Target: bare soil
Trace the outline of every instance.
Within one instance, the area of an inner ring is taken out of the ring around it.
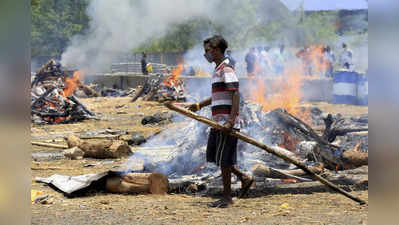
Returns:
[[[46,177],[56,174],[75,176],[90,173],[98,173],[109,170],[123,164],[125,159],[114,159],[100,160],[86,158],[82,160],[61,159],[57,160],[32,160],[32,190],[38,190],[50,196],[46,204],[32,203],[32,224],[182,224],[368,224],[368,204],[361,206],[357,203],[339,194],[330,191],[326,188],[275,189],[252,190],[248,198],[240,199],[234,198],[235,203],[232,207],[225,209],[216,209],[207,207],[207,203],[216,200],[214,196],[206,196],[179,194],[157,195],[125,195],[105,193],[89,193],[86,197],[68,198],[46,185],[35,182],[34,177]],[[97,131],[107,129],[139,132],[147,138],[158,133],[164,129],[179,126],[179,124],[164,123],[154,126],[141,126],[141,119],[145,116],[168,110],[160,104],[153,102],[140,102],[131,103],[129,98],[92,98],[80,100],[90,109],[110,120],[89,120],[73,124],[45,125],[31,125],[32,140],[60,144],[66,144],[62,137],[74,134],[79,135],[86,134],[90,131]],[[332,105],[325,103],[303,103],[304,107],[315,106],[326,112],[357,116],[369,113],[367,107],[338,105]],[[60,152],[60,149],[32,146],[31,152]],[[354,190],[352,194],[368,202],[368,190]],[[129,134],[120,137],[127,139]]]

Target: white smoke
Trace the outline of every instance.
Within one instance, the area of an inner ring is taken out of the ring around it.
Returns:
[[[90,19],[89,29],[85,34],[76,36],[72,38],[71,44],[62,55],[61,62],[64,66],[78,68],[86,72],[92,72],[106,70],[110,65],[114,57],[120,54],[129,52],[155,37],[162,37],[171,25],[184,22],[193,18],[200,17],[207,17],[212,14],[213,5],[219,1],[211,1],[199,0],[195,1],[175,0],[173,2],[160,0],[138,1],[121,0],[117,2],[104,0],[90,1],[87,13]]]

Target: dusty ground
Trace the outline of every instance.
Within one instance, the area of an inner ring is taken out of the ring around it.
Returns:
[[[97,160],[93,159],[73,160],[62,159],[50,161],[46,160],[32,161],[32,189],[41,191],[50,196],[48,204],[32,204],[32,224],[189,224],[334,224],[367,224],[368,218],[368,205],[360,205],[339,194],[331,192],[324,188],[314,189],[305,188],[296,190],[289,189],[265,190],[252,191],[248,198],[242,199],[235,199],[235,203],[230,209],[214,209],[206,207],[207,203],[216,200],[210,196],[202,196],[177,194],[161,196],[139,195],[121,195],[105,193],[93,193],[83,197],[69,199],[47,186],[33,181],[36,176],[46,177],[56,173],[66,175],[80,175],[90,173],[97,173],[108,170],[123,163],[124,160]],[[100,113],[110,120],[91,120],[73,124],[31,126],[32,140],[61,144],[65,144],[63,137],[71,134],[82,135],[90,131],[97,131],[107,129],[139,132],[148,138],[173,124],[166,124],[159,126],[141,126],[141,120],[144,116],[168,110],[158,103],[143,102],[129,103],[130,98],[93,98],[81,100],[88,108],[96,113]],[[316,106],[325,112],[336,113],[347,115],[360,115],[369,113],[367,107],[335,105],[323,103],[306,103],[302,106]],[[352,194],[368,202],[368,191],[353,191]],[[57,152],[61,150],[51,148],[32,146],[32,152],[53,151]],[[84,167],[89,164],[96,166]]]

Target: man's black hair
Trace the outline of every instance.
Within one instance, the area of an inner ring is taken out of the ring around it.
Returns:
[[[227,42],[222,36],[218,35],[215,35],[211,37],[204,40],[204,45],[209,43],[212,48],[219,48],[221,51],[223,55],[228,47],[228,43]]]
[[[346,43],[343,43],[342,46],[344,48],[348,47],[347,46]]]

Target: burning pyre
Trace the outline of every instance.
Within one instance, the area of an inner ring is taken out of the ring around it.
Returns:
[[[84,106],[74,94],[74,92],[78,86],[83,86],[80,81],[80,79],[83,75],[83,73],[79,71],[63,71],[60,64],[57,64],[54,60],[50,60],[49,62],[42,66],[34,78],[31,85],[31,109],[32,121],[39,124],[44,123],[50,124],[59,123],[65,123],[79,121],[86,119],[93,118],[94,114]]]
[[[183,67],[181,63],[172,70],[170,75],[165,77],[159,74],[156,78],[152,79],[147,79],[143,86],[139,86],[136,91],[136,95],[132,99],[133,103],[135,101],[140,97],[146,101],[156,101],[160,102],[169,101],[175,101],[182,102],[186,101],[185,90],[185,85],[183,79],[179,78],[183,71]]]

